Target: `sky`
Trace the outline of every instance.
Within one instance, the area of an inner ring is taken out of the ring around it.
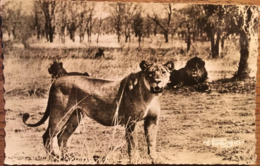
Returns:
[[[142,3],[141,5],[143,10],[145,11],[145,15],[147,14],[151,14],[154,13],[152,12],[161,13],[161,17],[164,17],[165,12],[160,12],[163,11],[164,11],[164,5],[161,3]],[[109,2],[95,2],[96,17],[100,17],[101,16],[104,18],[109,16],[110,15],[109,10]],[[14,2],[14,4],[21,3],[23,11],[24,12],[28,14],[30,14],[31,11],[32,13],[33,5],[33,1],[35,0],[0,0],[0,3],[4,4],[5,3],[9,1]],[[183,8],[188,5],[186,4],[174,4],[174,8],[178,9]],[[100,12],[101,11],[103,12]]]
[[[144,15],[151,14],[149,15],[153,14],[153,12],[162,14],[161,15],[161,17],[164,17],[165,15],[165,13],[161,11],[164,11],[164,4],[160,3],[141,3],[141,6],[145,13],[144,14]],[[96,15],[101,16],[104,18],[109,16],[110,15],[109,10],[109,2],[96,2],[95,8],[96,10]],[[174,4],[173,8],[178,9],[184,8],[189,5],[185,4],[182,4],[178,3],[180,4]],[[103,12],[100,12],[101,11]]]

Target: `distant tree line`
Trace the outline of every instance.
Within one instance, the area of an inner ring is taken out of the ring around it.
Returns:
[[[250,51],[250,42],[252,37],[257,31],[257,8],[252,6],[205,5],[188,5],[183,8],[176,9],[173,4],[163,4],[163,9],[160,13],[156,12],[149,12],[144,10],[140,4],[136,3],[110,3],[106,10],[109,14],[107,16],[97,15],[102,12],[97,12],[95,3],[87,1],[77,1],[71,0],[63,1],[35,0],[33,6],[32,12],[26,14],[22,11],[21,4],[16,4],[12,1],[5,2],[3,6],[3,20],[4,18],[3,30],[10,36],[12,35],[14,40],[19,40],[24,44],[25,48],[29,47],[27,40],[32,36],[36,36],[39,40],[44,38],[49,42],[53,43],[55,36],[58,36],[59,40],[64,43],[67,35],[74,43],[76,34],[80,37],[80,42],[84,41],[87,35],[87,42],[93,42],[91,37],[93,33],[97,34],[96,42],[98,43],[100,35],[105,34],[116,34],[118,42],[122,42],[122,37],[124,37],[124,42],[131,42],[134,36],[136,37],[140,47],[143,39],[159,34],[163,35],[166,43],[168,43],[170,37],[185,40],[187,47],[187,51],[189,51],[193,42],[197,40],[205,40],[211,43],[210,49],[212,58],[219,58],[221,51],[225,45],[225,40],[229,37],[235,37],[240,38],[241,56],[237,77],[247,77],[249,71],[247,62]]]

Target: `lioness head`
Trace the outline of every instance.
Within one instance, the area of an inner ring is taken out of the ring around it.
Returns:
[[[150,63],[146,61],[142,61],[140,64],[142,71],[145,75],[145,81],[144,79],[145,85],[151,92],[155,94],[162,93],[163,89],[167,84],[169,81],[170,72],[173,70],[174,66],[173,62],[170,61],[163,65]]]
[[[64,68],[63,67],[63,63],[62,62],[58,62],[54,61],[52,65],[48,68],[48,72],[54,76],[58,75],[59,73],[63,72]]]

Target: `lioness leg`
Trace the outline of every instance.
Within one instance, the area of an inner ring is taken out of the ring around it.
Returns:
[[[54,155],[54,152],[52,148],[52,142],[50,141],[49,132],[49,127],[48,127],[43,136],[43,140],[44,146],[48,156]]]
[[[148,154],[149,154],[151,158],[153,163],[154,163],[157,157],[156,152],[156,142],[157,130],[158,118],[155,116],[149,116],[145,118],[144,123],[144,127],[145,135],[148,147]]]
[[[70,111],[66,111],[66,110],[61,113],[58,111],[56,110],[62,110],[62,107],[57,107],[57,106],[53,108],[52,107],[52,112],[53,112],[49,118],[49,124],[47,129],[44,135],[43,136],[43,141],[47,154],[47,155],[51,155],[53,156],[55,155],[53,149],[53,138],[57,136],[58,132],[59,134],[61,130],[66,127],[66,124],[70,116],[73,112],[72,110],[70,115]],[[69,108],[68,110],[70,110]]]
[[[62,158],[64,158],[67,152],[67,142],[69,138],[73,133],[75,131],[79,124],[81,119],[82,119],[82,114],[80,109],[76,109],[71,115],[66,124],[62,130],[57,136],[58,142],[59,147],[62,154]]]
[[[136,164],[137,160],[139,155],[138,154],[137,147],[138,143],[134,141],[137,140],[137,134],[135,130],[134,132],[135,127],[135,123],[131,123],[126,126],[126,138],[128,145],[128,154],[130,158],[130,163]]]

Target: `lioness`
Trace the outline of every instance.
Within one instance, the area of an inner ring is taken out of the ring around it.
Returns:
[[[60,77],[68,75],[80,75],[89,76],[89,75],[86,71],[85,73],[73,72],[67,72],[63,67],[63,63],[61,62],[54,61],[48,69],[48,71],[52,76],[52,80],[58,79]]]
[[[50,89],[48,104],[45,114],[40,121],[34,124],[25,123],[29,117],[29,114],[23,114],[23,121],[27,126],[34,127],[38,126],[44,123],[49,116],[49,125],[43,137],[43,142],[48,154],[53,154],[52,139],[57,135],[59,146],[63,157],[66,153],[67,145],[67,141],[77,127],[81,118],[81,114],[85,115],[106,126],[112,126],[120,124],[126,126],[126,137],[128,145],[128,152],[131,163],[135,163],[138,156],[137,153],[137,144],[134,139],[136,132],[134,132],[136,122],[144,120],[144,128],[148,147],[148,151],[153,163],[156,158],[156,140],[157,128],[160,111],[160,103],[159,98],[163,91],[169,80],[170,72],[174,66],[172,62],[168,62],[164,65],[149,63],[145,61],[140,62],[141,71],[137,73],[132,73],[120,81],[112,81],[97,79],[81,76],[65,76],[58,79],[53,83]]]

